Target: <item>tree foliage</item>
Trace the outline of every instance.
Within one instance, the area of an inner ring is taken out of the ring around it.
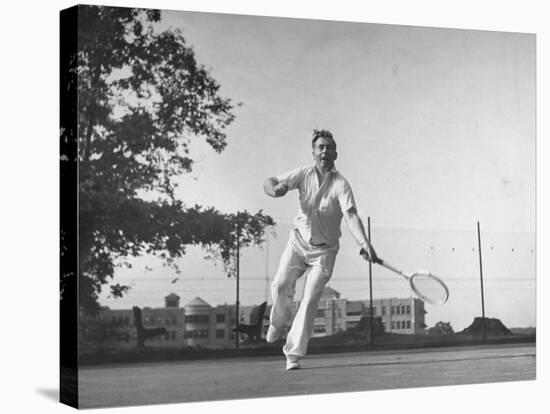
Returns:
[[[450,323],[451,322],[445,322],[439,321],[432,327],[428,329],[427,334],[430,335],[442,336],[447,335],[451,335],[455,333]]]
[[[120,342],[130,343],[131,336],[127,329],[124,328],[120,322],[107,320],[99,317],[82,314],[79,320],[78,341],[78,348],[79,354],[84,354],[95,353],[99,354],[115,350]]]
[[[216,208],[197,205],[187,206],[174,195],[178,178],[192,170],[193,161],[189,146],[192,139],[204,139],[215,152],[221,152],[227,145],[226,127],[234,120],[234,105],[230,99],[220,96],[220,86],[205,68],[196,61],[194,52],[179,30],[159,31],[160,11],[96,6],[78,6],[78,55],[69,57],[76,72],[78,96],[77,130],[62,126],[62,140],[78,139],[78,151],[75,157],[62,153],[62,162],[78,162],[79,180],[79,280],[80,306],[88,313],[96,313],[99,309],[97,300],[103,286],[112,280],[116,265],[125,257],[154,253],[170,263],[184,254],[187,245],[202,245],[213,257],[221,259],[230,273],[238,230],[242,246],[261,243],[266,227],[275,223],[260,211],[254,215],[245,211],[230,215],[220,213]],[[111,295],[120,298],[130,287],[115,283],[110,286]],[[62,292],[64,283],[74,283],[74,279],[62,281]],[[67,83],[67,89],[76,87]]]

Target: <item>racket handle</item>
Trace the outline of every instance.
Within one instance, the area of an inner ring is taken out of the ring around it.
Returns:
[[[381,259],[379,259],[378,264],[395,273],[398,274],[404,278],[408,280],[409,278],[410,277],[403,272],[391,266],[385,262]]]

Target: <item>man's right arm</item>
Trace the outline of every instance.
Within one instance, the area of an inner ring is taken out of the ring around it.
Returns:
[[[280,182],[274,177],[270,177],[265,180],[263,187],[264,191],[267,195],[275,198],[284,196],[288,192],[289,188],[285,182]]]

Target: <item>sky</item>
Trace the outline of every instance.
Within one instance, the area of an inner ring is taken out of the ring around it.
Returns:
[[[220,93],[243,105],[235,108],[236,121],[227,129],[228,148],[218,155],[201,141],[191,144],[196,163],[192,173],[182,178],[177,195],[188,204],[210,205],[228,213],[246,209],[252,212],[262,209],[279,223],[264,248],[244,250],[241,263],[241,304],[256,304],[267,299],[268,280],[273,277],[297,207],[297,193],[290,193],[280,200],[266,197],[261,188],[265,178],[311,162],[311,130],[325,127],[335,134],[339,155],[335,166],[350,181],[362,218],[371,217],[373,245],[382,258],[406,271],[428,269],[447,282],[452,296],[444,307],[427,306],[428,326],[440,320],[448,321],[459,331],[481,314],[476,222],[481,224],[486,316],[500,318],[507,327],[535,325],[535,37],[527,34],[324,21],[164,11],[160,28],[180,28],[189,45],[193,46],[198,59],[221,85]],[[123,299],[112,300],[102,295],[102,303],[113,308],[127,308],[133,305],[163,306],[163,297],[173,291],[182,297],[182,305],[198,295],[212,305],[235,302],[235,280],[226,278],[221,265],[204,260],[202,252],[192,247],[181,261],[182,274],[175,284],[173,271],[150,258],[135,259],[133,269],[121,269],[114,279],[132,284],[132,291]],[[344,229],[339,256],[330,285],[348,299],[368,299],[368,267],[359,257],[351,234]],[[407,297],[412,294],[401,279],[376,266],[373,270],[373,297]]]

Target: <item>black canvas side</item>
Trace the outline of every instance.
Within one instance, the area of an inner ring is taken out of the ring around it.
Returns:
[[[78,14],[78,6],[60,11],[60,291],[60,402],[78,409],[78,245],[78,153],[77,130],[77,75],[76,71]]]

